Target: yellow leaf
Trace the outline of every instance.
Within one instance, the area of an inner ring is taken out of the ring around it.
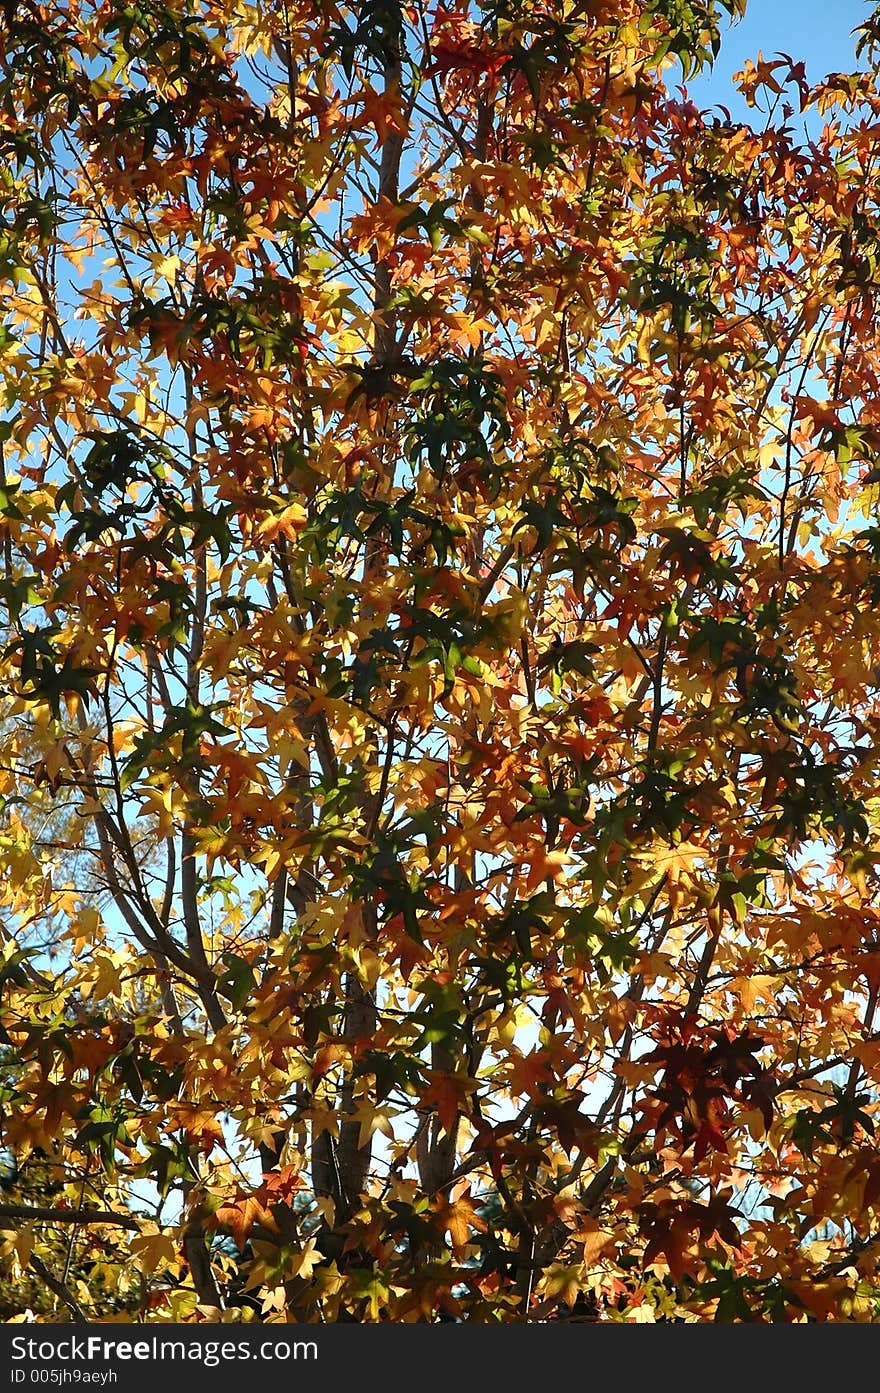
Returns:
[[[357,1120],[359,1124],[358,1149],[365,1148],[376,1131],[381,1131],[388,1139],[394,1140],[394,1134],[387,1114],[380,1109],[376,1109],[367,1104],[362,1104],[353,1112],[351,1120]]]
[[[181,265],[180,258],[175,254],[166,255],[160,251],[151,255],[149,259],[158,276],[167,280],[174,280]]]
[[[119,997],[121,993],[119,966],[122,960],[115,954],[101,953],[95,955],[94,962],[95,971],[91,983],[84,984],[81,989],[83,997],[91,997],[97,1001],[109,997]]]
[[[599,1229],[594,1232],[587,1234],[583,1240],[583,1260],[585,1268],[589,1268],[595,1265],[600,1257],[613,1241],[613,1235],[606,1231]]]
[[[31,1225],[27,1225],[19,1231],[14,1240],[14,1246],[18,1262],[23,1270],[27,1267],[32,1254],[35,1240],[35,1234]]]
[[[265,1315],[273,1311],[284,1311],[286,1299],[285,1293],[285,1289],[283,1285],[278,1285],[265,1294],[262,1301],[262,1314]]]
[[[150,1273],[175,1262],[177,1257],[177,1250],[175,1241],[169,1233],[158,1232],[153,1234],[141,1234],[131,1239],[129,1246],[133,1261],[140,1271]]]
[[[293,502],[280,512],[271,516],[263,521],[256,529],[256,535],[267,541],[275,540],[280,534],[292,539],[304,528],[308,520],[308,516],[304,508],[299,503]]]
[[[311,1278],[314,1270],[321,1260],[321,1256],[314,1239],[309,1239],[304,1248],[291,1260],[291,1275],[307,1280]]]

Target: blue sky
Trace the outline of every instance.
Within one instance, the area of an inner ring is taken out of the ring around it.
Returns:
[[[746,58],[756,58],[760,50],[766,59],[777,52],[786,52],[797,61],[805,61],[808,80],[813,83],[829,72],[850,69],[855,65],[853,29],[869,15],[873,7],[867,0],[748,0],[746,17],[724,34],[721,52],[712,75],[692,81],[688,89],[701,106],[719,102],[731,106],[736,117],[741,118],[745,112],[733,89],[732,74],[741,68]]]

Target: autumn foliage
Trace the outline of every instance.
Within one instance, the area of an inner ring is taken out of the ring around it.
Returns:
[[[880,1157],[874,1139],[880,1076],[880,515],[880,14],[860,31],[860,71],[811,85],[796,57],[755,61],[737,79],[751,119],[699,109],[682,84],[709,61],[743,0],[5,0],[0,19],[0,442],[0,981],[0,1306],[5,1319],[321,1321],[873,1321],[879,1318]]]

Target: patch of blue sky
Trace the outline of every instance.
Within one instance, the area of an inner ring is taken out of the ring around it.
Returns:
[[[754,109],[748,107],[734,80],[734,75],[742,70],[747,60],[756,61],[759,55],[770,62],[781,53],[805,65],[807,82],[814,83],[832,72],[853,71],[857,66],[855,29],[867,19],[873,7],[868,0],[838,0],[832,4],[825,0],[749,0],[744,18],[724,31],[720,52],[711,70],[705,70],[687,83],[688,94],[700,106],[724,105],[735,120],[754,120]],[[676,82],[675,70],[670,70],[670,81]]]

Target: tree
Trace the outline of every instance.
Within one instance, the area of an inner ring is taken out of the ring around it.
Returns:
[[[8,1262],[29,1267],[36,1316],[327,1321],[725,1320],[806,1321],[876,1319],[878,895],[880,597],[877,117],[879,10],[861,30],[862,71],[811,86],[793,58],[748,64],[739,78],[753,121],[700,111],[675,84],[709,62],[742,0],[413,0],[135,0],[6,0],[0,22],[2,375],[0,738],[3,1082],[0,1134],[16,1189],[0,1195]]]

